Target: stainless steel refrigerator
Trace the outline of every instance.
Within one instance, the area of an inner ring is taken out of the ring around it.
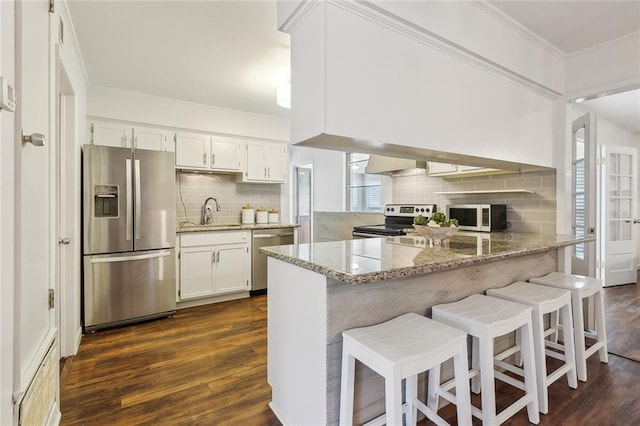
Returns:
[[[175,263],[175,164],[174,153],[114,147],[84,145],[82,154],[83,192],[83,315],[85,331],[92,331],[96,329],[173,314],[176,308]]]

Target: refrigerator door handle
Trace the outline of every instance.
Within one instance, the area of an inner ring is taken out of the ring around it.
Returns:
[[[141,260],[147,259],[158,258],[172,255],[170,250],[164,250],[157,252],[153,253],[149,253],[138,255],[132,255],[109,257],[99,257],[91,258],[91,263],[106,263],[119,262]]]
[[[128,241],[132,239],[132,181],[132,177],[131,160],[129,159],[124,160],[126,164],[125,168],[126,182],[126,221],[126,240]]]
[[[134,176],[135,180],[134,184],[135,188],[135,204],[134,208],[135,218],[134,226],[135,234],[135,239],[140,239],[140,235],[141,223],[140,225],[141,217],[141,206],[140,175],[140,160],[136,159],[134,162]]]

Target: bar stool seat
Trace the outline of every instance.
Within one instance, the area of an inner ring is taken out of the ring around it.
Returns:
[[[570,387],[574,389],[577,387],[575,352],[572,327],[571,292],[563,289],[523,282],[516,282],[506,287],[486,290],[487,295],[528,305],[532,308],[533,322],[533,339],[535,352],[537,384],[539,409],[541,413],[548,413],[548,387],[562,376],[566,375]],[[563,323],[568,324],[565,331],[570,338],[566,339],[562,345],[545,339],[546,336],[557,333],[554,323],[546,332],[544,326],[544,314],[556,314],[559,310],[562,316]],[[546,365],[546,355],[563,361],[563,365],[548,375]]]
[[[366,424],[382,424],[393,425],[402,426],[402,414],[406,412],[406,425],[416,425],[417,409],[438,425],[447,425],[445,421],[417,398],[417,375],[452,358],[454,359],[456,394],[454,401],[457,405],[458,424],[471,425],[471,410],[467,366],[467,352],[466,333],[414,313],[408,313],[380,324],[343,331],[342,368],[340,403],[340,425],[352,425],[353,419],[355,360],[357,359],[385,378],[385,403],[386,413]],[[402,379],[406,379],[406,404],[402,403]]]
[[[583,382],[587,380],[586,360],[597,351],[601,362],[608,363],[606,329],[604,315],[604,306],[602,292],[602,281],[597,278],[553,272],[542,277],[530,278],[528,282],[564,289],[571,291],[572,299],[573,326],[576,354],[576,363],[578,379]],[[582,300],[594,296],[595,318],[595,332],[585,332],[585,326]],[[593,344],[587,349],[585,337],[596,340]]]
[[[503,423],[526,405],[529,421],[535,424],[539,422],[538,400],[532,334],[531,307],[522,304],[484,295],[474,294],[457,302],[437,305],[432,308],[432,319],[449,325],[464,331],[473,337],[472,368],[468,376],[472,379],[472,390],[476,393],[481,392],[482,411],[472,406],[471,410],[473,415],[481,419],[484,425],[496,426]],[[522,390],[526,393],[500,413],[496,413],[495,386],[494,377]],[[519,330],[521,334],[521,345],[513,347],[499,354],[494,355],[494,338]],[[439,368],[433,368],[429,373],[428,407],[434,410],[438,408],[437,387],[448,388],[449,383],[440,385]],[[521,350],[524,366],[520,368],[503,361],[508,356]],[[501,372],[494,371],[494,364],[524,378],[523,382]]]

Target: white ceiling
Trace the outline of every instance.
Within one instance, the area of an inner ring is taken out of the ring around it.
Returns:
[[[276,86],[288,81],[290,38],[276,29],[276,0],[234,1],[206,0],[195,1],[181,0],[158,1],[152,0],[109,1],[99,0],[69,0],[69,7],[91,85],[111,87],[202,104],[287,118],[290,111],[275,105]],[[640,31],[640,0],[563,1],[489,0],[491,4],[565,53],[569,54]],[[621,108],[626,115],[628,107],[612,107],[604,116],[616,122],[618,114],[615,110]],[[589,108],[599,108],[606,98],[582,104]],[[640,105],[639,95],[632,105],[632,109]],[[630,119],[638,123],[640,119],[637,114]]]
[[[640,133],[640,90],[633,90],[625,92],[601,97],[583,102],[577,104],[578,108],[583,108],[598,113],[598,115],[618,124],[619,125],[635,132]]]
[[[532,1],[524,0],[488,0],[489,3],[566,54],[571,54],[640,31],[640,0],[602,0],[598,1],[582,0],[577,1],[545,0]]]
[[[289,35],[276,30],[276,1],[105,1],[69,0],[69,8],[91,85],[110,87],[202,104],[275,116],[288,117],[290,111],[275,105],[276,86],[287,82],[289,75]]]

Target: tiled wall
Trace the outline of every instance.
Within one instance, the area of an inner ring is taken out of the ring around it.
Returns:
[[[556,170],[547,171],[486,176],[482,177],[469,177],[446,179],[439,177],[430,177],[425,175],[398,177],[392,179],[393,203],[435,203],[440,211],[444,211],[447,204],[478,203],[507,204],[507,219],[510,224],[509,231],[520,232],[549,233],[556,233]],[[531,194],[514,194],[504,193],[473,195],[469,194],[459,195],[439,195],[434,192],[484,190],[495,190],[498,189],[526,189],[535,192]]]
[[[313,242],[338,241],[352,239],[352,231],[354,226],[363,225],[374,225],[384,223],[384,215],[380,213],[344,212],[327,212],[315,211],[313,219],[314,221]]]
[[[251,204],[254,208],[263,207],[267,209],[273,209],[280,210],[280,204],[281,184],[262,184],[236,183],[235,174],[204,174],[180,171],[176,173],[176,224],[189,221],[197,224],[201,224],[202,206],[207,197],[215,197],[221,207],[221,211],[213,211],[213,224],[236,224],[241,222],[241,207],[245,204]]]

